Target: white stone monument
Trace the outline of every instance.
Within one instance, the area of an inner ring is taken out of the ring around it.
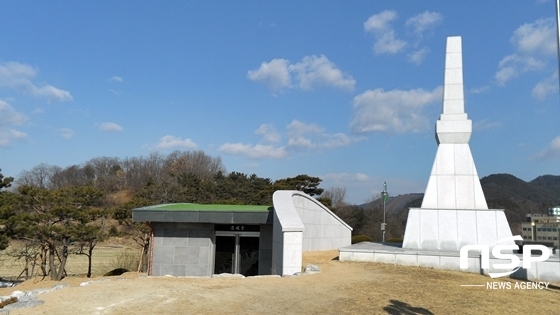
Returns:
[[[488,209],[469,145],[472,128],[472,124],[464,110],[464,103],[461,36],[447,37],[443,101],[443,111],[436,125],[436,136],[438,147],[421,208],[410,208],[403,243],[403,248],[423,250],[458,251],[465,245],[495,245],[498,240],[513,236],[503,210]]]

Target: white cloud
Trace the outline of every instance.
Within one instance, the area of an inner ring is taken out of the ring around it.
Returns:
[[[373,34],[376,39],[373,49],[376,54],[382,54],[384,53],[395,54],[403,50],[407,46],[407,42],[396,38],[395,32],[389,23],[397,18],[397,12],[387,10],[378,14],[372,15],[364,24],[364,30]]]
[[[27,134],[21,131],[14,129],[14,127],[22,125],[28,121],[28,117],[16,111],[11,105],[4,101],[0,99],[0,147],[10,147],[12,140],[23,140],[27,138]]]
[[[73,98],[69,92],[55,87],[51,85],[36,86],[32,81],[37,75],[37,70],[28,65],[15,62],[8,62],[0,65],[0,87],[8,87],[25,93],[34,97],[42,97],[46,98],[48,102],[59,101],[71,101]]]
[[[483,120],[474,122],[473,125],[473,129],[476,130],[480,131],[481,130],[486,130],[495,128],[503,126],[502,125],[502,123],[498,122],[490,122],[486,119]]]
[[[311,151],[321,149],[331,149],[346,146],[360,139],[350,137],[342,133],[331,134],[325,133],[323,128],[315,124],[307,124],[297,120],[294,120],[287,126],[287,130],[289,139],[288,144],[288,148],[298,151]]]
[[[356,176],[356,180],[361,182],[366,181],[370,178],[365,174],[359,173],[357,173]]]
[[[331,134],[325,133],[323,128],[315,124],[307,124],[297,120],[293,120],[286,128],[288,142],[284,145],[277,145],[283,137],[277,132],[273,125],[269,124],[263,124],[254,132],[262,136],[264,144],[260,143],[255,145],[239,143],[227,143],[220,146],[219,150],[226,153],[240,155],[251,158],[260,159],[268,158],[277,159],[287,157],[290,153],[295,151],[302,152],[312,152],[324,149],[332,149],[345,146],[357,141],[361,140],[361,138],[351,137],[342,133]]]
[[[219,151],[227,153],[236,155],[240,155],[251,158],[260,159],[268,158],[277,159],[285,158],[288,154],[284,147],[276,147],[268,145],[263,145],[259,144],[255,145],[250,145],[239,143],[227,143],[220,146]]]
[[[48,102],[61,101],[72,101],[72,96],[68,91],[62,90],[50,85],[46,85],[41,87],[37,87],[33,85],[28,85],[28,89],[31,95],[37,97],[42,97],[46,98]]]
[[[315,124],[306,124],[297,120],[293,120],[287,127],[288,135],[289,137],[288,146],[293,149],[300,150],[304,150],[315,149],[317,146],[317,144],[312,142],[313,141],[307,137],[312,136],[323,133],[323,128],[322,128]]]
[[[4,101],[0,100],[0,127],[12,126],[17,125],[22,125],[28,120],[27,116],[16,111],[11,105]]]
[[[499,63],[495,78],[498,84],[503,86],[508,81],[517,77],[521,74],[532,71],[543,69],[549,57],[555,55],[557,51],[556,26],[554,20],[550,19],[540,19],[532,23],[528,23],[521,26],[515,30],[510,40],[515,48],[515,52],[503,58]]]
[[[290,72],[295,72],[295,81],[298,82],[298,86],[303,90],[313,90],[314,87],[327,86],[332,86],[344,90],[353,91],[356,81],[350,76],[343,74],[328,58],[323,55],[320,56],[312,55],[303,58],[301,62],[289,66]]]
[[[281,135],[277,133],[275,127],[271,124],[262,124],[255,132],[255,134],[263,136],[263,140],[268,143],[276,143],[280,141],[281,139]]]
[[[63,138],[68,140],[72,138],[75,132],[68,128],[62,128],[61,130],[60,128],[60,133]]]
[[[517,50],[520,52],[535,53],[545,55],[553,55],[557,53],[556,30],[556,26],[555,21],[551,18],[546,19],[540,19],[532,23],[527,23],[519,27],[514,33],[511,39],[512,43],[517,46]]]
[[[485,86],[484,86],[476,88],[473,88],[469,91],[474,94],[478,94],[488,91],[490,88],[491,87],[487,85]]]
[[[444,19],[440,13],[427,11],[410,18],[405,22],[405,26],[412,28],[412,33],[416,38],[415,43],[411,45],[408,41],[398,38],[394,29],[391,23],[397,19],[397,11],[386,10],[378,14],[372,15],[364,24],[364,30],[369,33],[373,34],[375,38],[375,42],[373,48],[374,54],[396,54],[402,52],[408,47],[412,47],[416,50],[408,54],[408,61],[418,65],[422,63],[426,56],[431,51],[426,47],[418,49],[419,44],[424,40],[424,33],[431,30]]]
[[[513,56],[508,56],[504,59],[500,62],[499,69],[495,74],[495,78],[498,84],[503,86],[508,81],[518,76],[519,72],[514,65],[504,66],[503,67],[504,61],[505,59]]]
[[[302,122],[298,120],[293,120],[287,127],[288,132],[290,136],[290,137],[302,135],[310,133],[319,133],[323,132],[323,128],[315,124],[307,124]]]
[[[274,59],[269,62],[263,62],[258,70],[249,70],[247,75],[251,80],[265,83],[272,91],[277,91],[287,87],[295,88],[299,88],[303,90],[312,90],[317,87],[330,86],[343,90],[352,91],[356,82],[350,75],[346,75],[339,69],[325,56],[310,55],[304,57],[299,63],[291,64],[287,59]]]
[[[315,146],[310,139],[307,138],[303,136],[296,136],[294,137],[290,137],[289,141],[288,142],[288,146],[292,148],[304,150],[311,149],[315,148]]]
[[[397,12],[389,10],[386,10],[378,14],[372,15],[364,24],[364,30],[370,32],[383,31],[390,28],[389,23],[397,18]]]
[[[109,89],[108,91],[113,94],[117,96],[120,96],[122,93],[119,91],[113,89]]]
[[[167,135],[162,137],[158,143],[159,144],[156,144],[154,148],[163,150],[172,148],[176,148],[180,147],[190,149],[194,149],[198,147],[199,146],[190,139],[183,139],[180,137],[178,137],[170,135]]]
[[[545,149],[536,155],[536,158],[541,159],[549,159],[560,158],[560,135],[556,137],[555,137],[549,144],[546,149]]]
[[[420,34],[432,28],[444,19],[440,13],[434,12],[425,11],[425,12],[417,15],[407,20],[405,25],[412,27],[415,33]]]
[[[11,146],[11,142],[14,140],[24,140],[28,138],[27,134],[18,130],[5,128],[0,128],[0,147],[5,147],[7,148]]]
[[[516,54],[512,54],[505,57],[501,60],[498,66],[499,70],[495,73],[495,78],[498,84],[502,86],[508,81],[517,77],[521,74],[527,72],[539,70],[543,68],[546,62],[531,56],[524,56]]]
[[[427,55],[430,51],[430,49],[426,47],[414,52],[409,55],[409,61],[417,65],[419,65],[423,62]]]
[[[111,122],[103,122],[105,123],[101,123],[99,127],[99,130],[109,132],[115,132],[122,131],[123,129],[123,127],[115,123]]]
[[[442,87],[440,86],[431,91],[426,91],[422,89],[415,89],[407,91],[399,90],[385,91],[382,89],[369,90],[355,97],[353,101],[354,113],[351,123],[352,132],[359,133],[382,132],[391,133],[421,132],[429,129],[429,119],[422,112],[423,108],[428,105],[441,101],[442,97]]]
[[[337,134],[323,135],[324,140],[320,145],[320,147],[329,149],[347,146],[348,145],[354,142],[359,140],[359,139],[351,137],[345,134],[341,133],[335,133]]]
[[[220,146],[218,150],[229,154],[245,156],[246,157],[256,159],[280,159],[288,156],[288,151],[282,146],[278,146],[272,145],[281,141],[282,137],[276,130],[273,124],[262,124],[254,133],[263,137],[262,142],[267,144],[257,144],[255,145],[239,143],[226,143]]]
[[[114,76],[107,79],[110,82],[115,82],[122,83],[123,81],[122,77],[116,76]]]
[[[384,33],[378,37],[376,42],[374,45],[373,49],[376,54],[382,54],[384,53],[395,54],[403,50],[407,45],[406,41],[396,39],[393,29]]]
[[[289,61],[284,59],[274,59],[269,62],[262,62],[260,67],[256,70],[249,70],[247,75],[249,79],[265,83],[271,90],[276,91],[288,86],[291,84],[291,80],[288,68]]]
[[[549,77],[544,79],[535,85],[532,91],[532,95],[535,99],[540,100],[544,100],[549,95],[558,92],[559,87],[558,76],[558,71],[555,74]]]
[[[360,182],[364,182],[368,180],[369,176],[365,174],[361,173],[356,173],[352,174],[346,173],[330,173],[321,176],[322,179],[334,182],[335,184],[339,184],[349,182],[353,182],[357,181]]]

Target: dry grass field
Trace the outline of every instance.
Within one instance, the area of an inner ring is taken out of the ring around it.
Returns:
[[[294,277],[203,278],[149,277],[135,273],[129,273],[85,286],[79,284],[89,279],[70,276],[59,283],[69,283],[69,287],[43,294],[38,297],[46,303],[33,308],[12,310],[10,314],[228,314],[525,314],[531,313],[544,314],[560,314],[559,302],[560,294],[558,285],[551,284],[547,290],[492,290],[485,287],[462,287],[461,284],[485,284],[492,279],[480,275],[423,268],[370,263],[338,262],[337,251],[304,253],[304,264],[316,264],[323,270],[317,274]],[[47,281],[35,282],[30,280],[14,288],[0,289],[0,295],[8,295],[14,290],[28,290],[53,287],[57,282]],[[496,281],[514,284],[514,280],[504,279]]]
[[[125,239],[114,238],[109,241],[98,245],[94,248],[92,264],[92,274],[95,276],[100,276],[111,270],[120,267],[124,267],[130,270],[129,266],[136,265],[132,268],[136,271],[137,263],[140,253],[140,247],[133,244]],[[23,270],[25,266],[23,259],[16,259],[6,254],[13,251],[16,248],[20,248],[20,244],[16,242],[12,242],[11,246],[0,254],[0,277],[5,278],[18,276]],[[65,269],[68,275],[86,275],[88,264],[88,258],[84,255],[69,255]]]

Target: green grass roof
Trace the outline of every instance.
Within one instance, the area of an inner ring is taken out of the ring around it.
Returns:
[[[134,210],[161,211],[213,211],[236,212],[267,212],[273,209],[271,206],[252,205],[235,205],[213,204],[205,204],[183,203],[175,203],[171,204],[164,204],[142,207]]]

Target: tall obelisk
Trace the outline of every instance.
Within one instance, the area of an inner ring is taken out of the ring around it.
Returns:
[[[480,244],[491,245],[503,238],[512,236],[508,223],[503,210],[489,210],[480,183],[470,148],[469,143],[472,132],[472,124],[464,110],[464,101],[461,36],[447,37],[444,83],[443,104],[442,114],[436,124],[436,136],[438,148],[421,207],[410,209],[402,248],[429,250],[458,251],[462,246]]]

